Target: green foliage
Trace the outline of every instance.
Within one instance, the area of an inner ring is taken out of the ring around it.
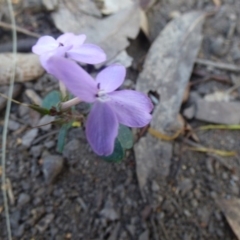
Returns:
[[[121,144],[124,149],[129,149],[133,147],[133,135],[131,131],[128,127],[125,126],[120,124],[119,127],[118,137],[117,137]]]
[[[44,108],[34,104],[30,104],[32,105],[29,105],[29,109],[30,108],[38,112],[42,115],[49,115],[50,113],[49,109]]]
[[[65,141],[67,134],[68,131],[71,126],[72,122],[68,123],[62,125],[58,134],[57,150],[58,152],[62,153],[65,145]]]
[[[121,162],[125,154],[125,152],[118,139],[115,140],[115,145],[114,150],[112,154],[108,156],[102,156],[101,158],[106,161],[109,162],[114,162],[112,163]]]
[[[125,150],[128,149],[132,148],[133,144],[133,136],[131,131],[128,127],[121,125],[119,125],[119,130],[118,135],[115,141],[115,145],[113,153],[111,155],[104,157],[100,157],[104,160],[108,162],[121,162],[123,159],[125,155]]]
[[[53,90],[55,91],[52,91],[46,95],[42,102],[42,107],[50,110],[53,107],[57,107],[57,106],[61,100],[61,95],[59,91]]]

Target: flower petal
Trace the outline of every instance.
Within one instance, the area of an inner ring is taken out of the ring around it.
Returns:
[[[105,61],[106,59],[106,55],[103,50],[99,47],[95,45],[91,44],[83,44],[83,45],[79,47],[75,47],[75,46],[70,50],[67,52],[67,56],[72,59],[81,62],[91,64],[97,64]]]
[[[111,65],[103,70],[97,75],[96,79],[97,83],[100,83],[99,89],[106,90],[104,91],[108,93],[111,92],[115,90],[120,86],[121,86],[125,78],[126,74],[126,69],[124,66],[120,65]]]
[[[53,50],[49,51],[44,54],[40,55],[40,61],[43,68],[48,72],[49,72],[48,66],[48,62],[49,58],[54,57],[52,56],[59,57],[64,57],[64,56],[66,52],[69,48],[69,46],[62,46],[60,47],[59,47]]]
[[[48,72],[55,76],[58,80],[62,81],[63,83],[70,92],[77,97],[84,101],[89,102],[94,102],[96,98],[97,88],[97,84],[91,76],[75,62],[71,60],[63,58],[64,57],[52,57],[45,63],[47,66]]]
[[[52,51],[58,48],[59,46],[59,44],[53,37],[49,36],[44,36],[40,38],[39,39],[36,44],[32,47],[32,52],[36,54],[41,55],[46,53],[50,51]]]
[[[111,154],[113,152],[114,148],[114,143],[118,133],[118,124],[116,116],[112,109],[108,104],[109,103],[105,103],[98,101],[96,101],[93,106],[88,117],[86,124],[86,135],[90,145],[95,153],[96,153],[101,156],[107,156]]]
[[[146,125],[151,121],[152,117],[150,113],[153,109],[153,105],[148,97],[144,94],[136,91],[130,90],[124,90],[120,91],[116,91],[108,94],[110,96],[111,100],[109,103],[114,111],[116,115],[119,122],[120,123],[129,127],[142,127]]]
[[[86,35],[82,34],[80,35],[76,35],[72,33],[67,33],[63,34],[57,38],[57,40],[58,42],[64,44],[62,45],[66,45],[78,47],[82,45],[86,39]]]

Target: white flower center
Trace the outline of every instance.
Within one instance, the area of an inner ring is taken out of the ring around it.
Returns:
[[[97,94],[97,99],[102,102],[106,102],[106,101],[110,100],[110,99],[108,95],[105,91],[106,90],[100,89]]]

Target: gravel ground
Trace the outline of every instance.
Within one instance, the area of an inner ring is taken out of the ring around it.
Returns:
[[[50,125],[40,128],[31,128],[40,122],[49,121],[32,111],[14,103],[11,112],[8,140],[7,155],[7,176],[11,184],[12,195],[10,199],[10,220],[14,239],[33,239],[37,240],[52,239],[56,240],[71,239],[97,240],[101,239],[114,240],[152,240],[196,240],[235,240],[236,238],[217,204],[218,198],[226,198],[239,197],[240,175],[240,157],[232,157],[224,158],[224,163],[217,156],[212,156],[187,150],[182,140],[176,140],[174,144],[174,155],[171,161],[171,167],[170,174],[163,183],[151,182],[151,196],[154,200],[154,204],[145,202],[142,197],[138,184],[134,154],[132,150],[127,153],[127,157],[122,163],[112,164],[103,161],[94,154],[87,143],[82,128],[74,128],[69,131],[65,148],[62,155],[57,154],[56,147],[58,127]],[[206,20],[204,28],[204,39],[199,56],[211,60],[238,64],[240,60],[240,0],[222,0],[221,8],[216,14]],[[150,24],[150,40],[154,40],[158,34],[171,19],[171,16],[197,9],[208,10],[214,6],[212,1],[195,0],[163,0],[156,3],[148,13]],[[197,133],[202,145],[214,148],[239,152],[240,136],[238,132],[232,132],[225,130],[212,130]],[[140,66],[150,44],[141,32],[137,39],[132,41],[128,51],[134,58],[133,67],[129,69],[126,87],[134,88],[138,73],[136,66]],[[50,90],[57,89],[58,85],[51,77],[46,74],[39,79],[17,86],[15,95],[21,102],[30,102],[24,90],[31,89],[42,99]],[[211,81],[193,87],[191,91],[203,96],[216,90],[226,90],[230,87],[225,84]],[[38,12],[33,15],[29,14],[38,24],[39,32],[43,31],[45,25],[46,32],[51,31],[57,33],[48,17],[44,18],[47,13]],[[7,240],[2,194],[0,192],[0,239]],[[196,66],[197,69],[209,73],[226,75],[231,78],[230,73],[207,67]],[[7,32],[3,31],[3,35],[0,39],[1,44],[6,43],[9,37]],[[203,124],[199,121],[189,119],[189,124],[195,127]],[[3,110],[0,114],[0,135],[3,128]],[[235,22],[234,32],[229,34],[229,30]],[[21,25],[29,24],[25,18]],[[0,87],[1,92],[6,91],[6,87]],[[193,74],[191,81],[196,80]],[[236,100],[240,98],[238,93]],[[235,74],[236,79],[240,76]]]

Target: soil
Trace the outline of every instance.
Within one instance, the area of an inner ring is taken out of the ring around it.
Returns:
[[[13,239],[26,239],[43,240],[47,239],[62,240],[68,239],[77,240],[98,240],[102,239],[111,240],[159,240],[237,240],[218,205],[218,199],[240,197],[240,152],[239,148],[240,136],[238,131],[216,130],[196,132],[202,145],[213,148],[237,152],[239,156],[224,158],[224,162],[220,161],[217,157],[186,150],[184,142],[180,139],[174,142],[174,154],[171,160],[171,168],[165,184],[151,183],[152,195],[157,196],[160,204],[153,205],[143,200],[138,184],[136,172],[136,164],[133,150],[127,152],[126,158],[120,163],[107,163],[94,154],[86,141],[83,129],[79,128],[72,128],[68,133],[66,146],[61,156],[56,150],[58,127],[52,125],[32,131],[41,117],[32,111],[17,105],[13,103],[11,112],[7,151],[7,165],[6,174],[11,184],[13,198],[9,198],[10,206],[10,217]],[[206,20],[203,32],[204,36],[202,47],[199,56],[211,60],[239,64],[240,58],[240,0],[222,0],[220,10]],[[213,0],[163,0],[158,2],[147,12],[150,23],[150,43],[141,32],[136,40],[132,40],[128,52],[134,58],[134,62],[128,73],[128,87],[134,87],[142,62],[152,41],[171,19],[171,16],[193,10],[203,10],[208,11],[214,8]],[[41,8],[25,7],[17,16],[17,24],[41,34],[58,33],[51,21],[50,15]],[[32,89],[42,98],[50,91],[58,88],[57,82],[46,74],[38,80],[22,84],[22,88],[18,95],[18,100],[24,102],[30,102],[25,93],[25,89]],[[203,96],[216,90],[227,90],[230,85],[212,81],[195,85],[191,90]],[[2,193],[0,193],[0,239],[7,240],[6,222],[3,207]],[[195,65],[195,71],[200,70],[206,74],[218,74],[227,76],[230,80],[232,75],[228,72]],[[0,46],[9,42],[10,32],[1,29]],[[195,120],[188,120],[189,124],[194,127],[206,124]],[[22,142],[27,133],[34,139],[24,146]],[[2,134],[4,110],[0,114],[0,134]],[[191,81],[204,79],[193,74]],[[233,34],[228,33],[231,26],[235,23]],[[20,35],[20,39],[27,39],[25,35]],[[240,98],[238,93],[236,100]],[[236,79],[240,76],[235,74]]]

